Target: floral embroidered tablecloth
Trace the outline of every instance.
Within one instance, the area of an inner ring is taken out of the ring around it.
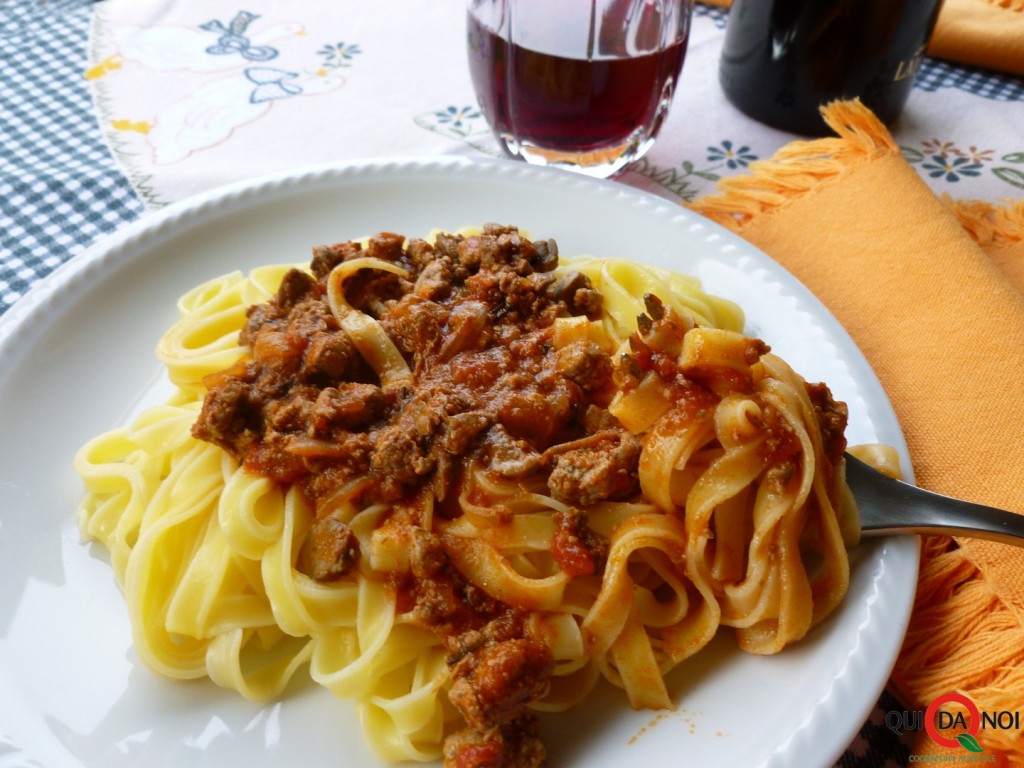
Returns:
[[[408,0],[386,6],[354,0],[273,2],[269,0],[104,0],[8,0],[0,5],[0,78],[5,85],[0,101],[0,313],[12,305],[32,285],[106,233],[155,209],[222,184],[304,165],[382,156],[500,155],[477,106],[467,69],[463,0]],[[927,59],[894,135],[907,159],[936,193],[995,202],[1024,195],[1024,80]],[[673,106],[653,151],[621,175],[620,182],[685,202],[712,191],[718,179],[738,173],[796,138],[748,119],[724,100],[717,83],[717,63],[727,16],[723,10],[697,5],[689,50]],[[909,751],[882,723],[896,703],[884,698],[839,765],[904,765]]]
[[[463,2],[403,2],[400,14],[362,12],[356,3],[271,2],[143,3],[110,0],[97,6],[92,23],[88,78],[103,132],[117,160],[146,205],[159,205],[219,183],[303,164],[370,156],[500,153],[475,103],[466,64]],[[982,198],[1019,194],[1024,187],[1024,135],[1022,128],[1024,86],[1013,78],[977,77],[947,65],[929,61],[895,133],[906,154],[937,191]],[[752,160],[770,155],[794,136],[771,130],[743,116],[727,103],[718,89],[717,63],[726,14],[698,5],[688,57],[672,111],[654,150],[625,174],[622,181],[687,200],[710,190],[717,178],[741,171]]]
[[[474,101],[466,61],[463,1],[404,0],[399,11],[382,12],[354,0],[324,4],[303,0],[282,4],[270,0],[191,2],[108,0],[104,2],[8,0],[0,8],[5,114],[0,124],[0,224],[0,312],[8,307],[38,279],[106,232],[153,209],[225,183],[303,165],[367,157],[501,154]],[[893,133],[908,159],[936,192],[994,202],[1024,194],[1024,83],[1021,79],[926,59],[908,105]],[[621,175],[620,181],[684,202],[711,191],[719,178],[743,172],[753,160],[768,157],[795,136],[757,124],[733,108],[718,90],[717,63],[727,16],[723,10],[697,4],[687,58],[672,108],[653,151]]]

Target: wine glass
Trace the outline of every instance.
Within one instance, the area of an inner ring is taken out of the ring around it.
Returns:
[[[468,0],[468,44],[471,75],[480,106],[499,143],[508,154],[534,164],[560,167],[597,177],[610,177],[645,154],[652,146],[671,103],[685,57],[692,13],[691,0]]]

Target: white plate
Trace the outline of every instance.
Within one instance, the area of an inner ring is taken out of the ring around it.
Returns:
[[[735,300],[747,311],[748,331],[763,338],[809,380],[824,381],[850,406],[850,441],[894,443],[910,466],[896,418],[874,374],[841,326],[793,277],[749,244],[673,203],[626,187],[511,163],[450,159],[433,161],[382,161],[313,169],[216,191],[151,214],[54,272],[0,319],[0,764],[47,766],[211,766],[242,765],[377,766],[363,743],[351,706],[310,683],[268,706],[249,703],[207,681],[184,683],[162,680],[141,665],[132,650],[126,610],[101,550],[81,543],[73,515],[82,490],[71,465],[74,452],[88,437],[122,423],[167,387],[153,353],[155,342],[175,318],[175,298],[199,282],[234,269],[307,258],[311,246],[389,230],[409,235],[491,221],[520,225],[537,237],[555,237],[562,253],[631,257],[677,268],[700,277],[708,290]],[[670,679],[680,707],[672,714],[632,711],[618,691],[603,690],[581,710],[544,720],[551,766],[698,765],[731,766],[830,766],[857,733],[887,679],[909,617],[917,569],[916,538],[872,540],[857,550],[850,591],[840,610],[804,641],[774,657],[753,657],[737,651],[727,631]]]

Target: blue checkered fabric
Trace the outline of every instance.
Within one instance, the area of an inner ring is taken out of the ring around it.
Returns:
[[[965,91],[974,95],[998,101],[1024,101],[1024,79],[1004,74],[969,68],[949,62],[933,59],[926,59],[915,77],[914,87],[926,91],[932,92],[947,88],[953,88]]]
[[[145,209],[110,155],[96,123],[88,84],[83,76],[86,66],[91,3],[86,0],[4,0],[0,5],[0,185],[0,255],[0,313],[9,307],[33,284],[99,237],[140,216]]]
[[[699,16],[704,16],[711,20],[717,29],[725,29],[727,22],[729,11],[727,9],[716,6],[707,5],[697,2],[694,7],[694,13]]]

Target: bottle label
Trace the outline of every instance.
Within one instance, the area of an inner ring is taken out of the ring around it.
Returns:
[[[910,59],[900,61],[893,81],[900,81],[914,76],[921,67],[925,54],[926,46],[922,45]]]

